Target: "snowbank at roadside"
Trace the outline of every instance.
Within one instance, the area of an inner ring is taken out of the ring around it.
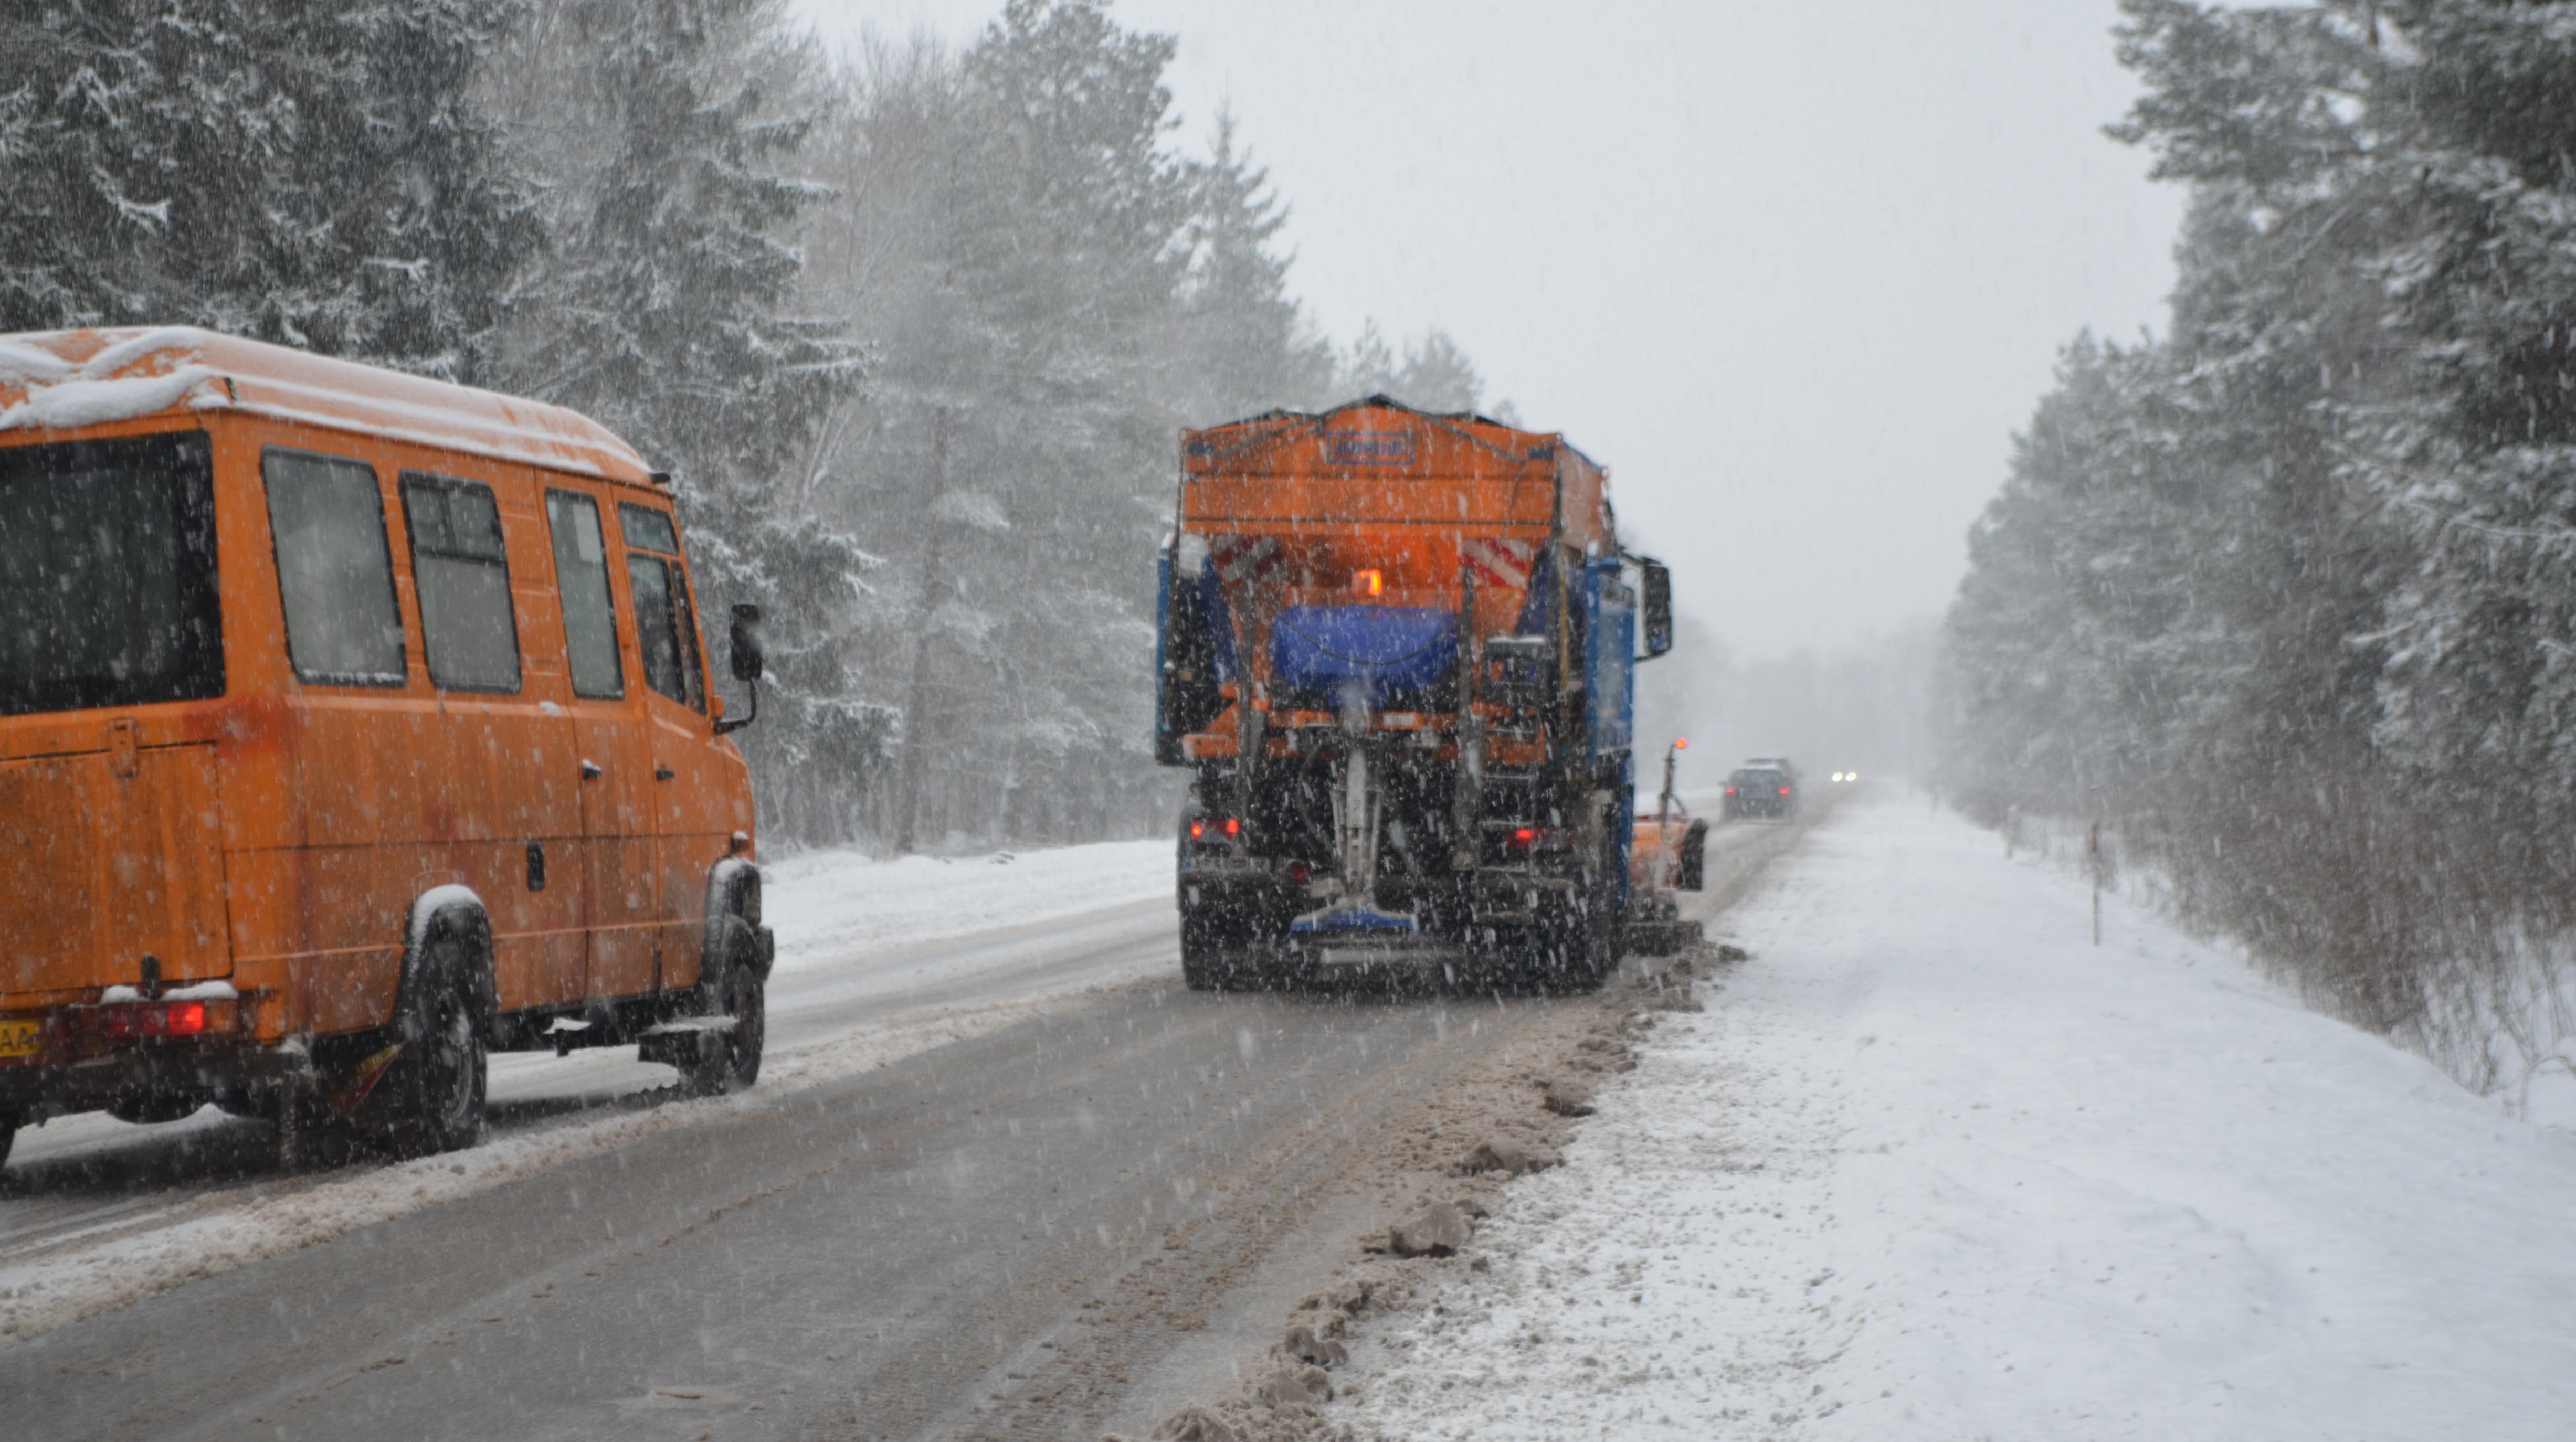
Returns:
[[[895,942],[936,940],[1172,895],[1173,844],[1169,839],[1102,843],[961,858],[910,857],[878,861],[852,850],[811,851],[765,865],[764,919],[777,933],[779,971],[794,972],[834,963],[858,951]]]
[[[2096,950],[2080,882],[2006,860],[1995,837],[1893,800],[1853,806],[1825,826],[1727,926],[1756,956],[1710,989],[1706,1014],[1667,1018],[1637,1072],[1609,1090],[1560,1170],[1517,1183],[1476,1242],[1491,1262],[1366,1343],[1354,1363],[1360,1431],[1416,1438],[1994,1437],[2547,1438],[2576,1427],[2576,1248],[2566,1244],[2566,1198],[2576,1194],[2576,1137],[2503,1120],[2424,1061],[2313,1013],[2233,960],[2116,901]]]

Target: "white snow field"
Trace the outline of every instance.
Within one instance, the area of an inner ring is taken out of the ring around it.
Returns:
[[[2576,1436],[2576,1136],[2502,1118],[2425,1061],[2317,1014],[2231,957],[2119,902],[2106,902],[2104,945],[2089,945],[2089,894],[2080,879],[2006,860],[1998,838],[1898,796],[1845,806],[1724,925],[1755,957],[1703,989],[1706,1013],[1666,1017],[1555,1171],[1514,1183],[1476,1241],[1488,1269],[1457,1269],[1435,1301],[1369,1339],[1355,1359],[1361,1432],[1413,1438],[1871,1438],[2537,1439]]]
[[[40,1194],[0,1198],[0,1347],[173,1285],[317,1242],[665,1130],[781,1104],[796,1091],[1037,1015],[1100,990],[1178,974],[1169,840],[1096,844],[982,857],[875,862],[848,850],[805,854],[767,868],[763,915],[778,937],[765,1064],[759,1085],[739,1096],[634,1108],[614,1102],[673,1084],[672,1069],[635,1060],[635,1047],[494,1056],[491,1067],[492,1139],[478,1148],[423,1160],[197,1186],[181,1146],[264,1147],[269,1130],[208,1108],[183,1121],[141,1127],[93,1112],[20,1131],[8,1170],[170,1152],[130,1164],[170,1178],[164,1189],[73,1203]]]
[[[764,918],[775,930],[779,948],[776,971],[783,975],[831,965],[858,951],[898,941],[929,941],[1147,900],[1172,901],[1174,841],[1165,839],[1080,845],[955,859],[917,856],[879,862],[845,849],[809,852],[764,866]]]

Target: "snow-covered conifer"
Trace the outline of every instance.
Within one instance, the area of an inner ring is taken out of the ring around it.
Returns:
[[[0,329],[187,323],[466,380],[478,376],[504,290],[541,241],[524,182],[509,166],[467,84],[509,7],[508,0],[388,0],[359,7],[256,0],[201,6],[160,0],[37,0],[0,24],[0,221]]]

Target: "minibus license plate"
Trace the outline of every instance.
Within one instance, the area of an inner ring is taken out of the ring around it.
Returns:
[[[36,1019],[0,1020],[0,1059],[35,1055],[41,1050],[43,1029],[41,1021]]]

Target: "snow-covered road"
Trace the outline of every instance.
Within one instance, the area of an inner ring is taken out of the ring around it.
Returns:
[[[2237,960],[2115,900],[2097,950],[2081,881],[2006,858],[1996,837],[1891,794],[1844,808],[1727,924],[1755,956],[1704,987],[1706,1013],[1670,1018],[1555,1171],[1517,1184],[1478,1240],[1490,1269],[1457,1271],[1439,1300],[1376,1332],[1354,1361],[1360,1431],[1419,1438],[2559,1438],[2576,1432],[2576,1245],[2568,1239],[2576,1136],[2512,1122],[2421,1060],[2310,1011]]]
[[[1229,1385],[1276,1340],[1292,1302],[1332,1282],[1343,1262],[1504,1119],[1540,1113],[1523,1075],[1534,1057],[1567,1055],[1614,1016],[1595,997],[1207,995],[1179,987],[1170,902],[1151,898],[929,942],[860,935],[783,958],[778,1071],[746,1094],[700,1102],[618,1092],[613,1072],[562,1083],[568,1101],[507,1103],[494,1141],[462,1153],[288,1178],[258,1172],[176,1195],[165,1220],[0,1265],[1,1413],[28,1436],[338,1438],[384,1427],[440,1438],[1092,1436],[1149,1431],[1175,1407]],[[1740,889],[1800,832],[1753,826],[1711,841],[1711,897]],[[954,870],[933,889],[982,887],[982,872]],[[773,900],[790,917],[801,882],[788,877]],[[1015,883],[1032,911],[1047,903],[1034,879]],[[874,926],[856,904],[834,926]],[[1612,995],[1652,989],[1636,971]]]
[[[151,1291],[485,1189],[694,1118],[725,1101],[636,1107],[638,1099],[667,1101],[674,1074],[622,1047],[571,1054],[509,1053],[492,1059],[492,1141],[460,1157],[287,1176],[276,1173],[270,1128],[207,1108],[185,1120],[142,1127],[90,1112],[22,1131],[0,1182],[0,1345]],[[1099,844],[996,856],[873,862],[853,852],[809,853],[771,868],[766,917],[780,936],[764,1091],[789,1090],[1006,1024],[1090,992],[1176,972],[1168,841]]]

